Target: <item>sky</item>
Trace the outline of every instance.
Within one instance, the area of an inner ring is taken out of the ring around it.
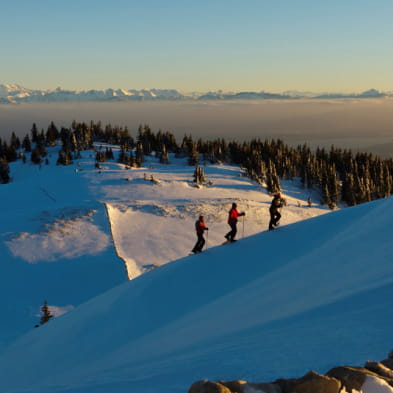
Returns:
[[[239,1],[227,0],[210,1],[150,0],[143,1],[107,0],[32,1],[28,0],[9,1],[1,0],[2,20],[0,27],[1,66],[0,83],[16,83],[29,88],[48,89],[59,87],[77,90],[115,88],[173,88],[184,91],[230,90],[239,91],[249,90],[284,91],[288,90],[358,92],[373,88],[385,90],[393,90],[393,55],[391,51],[393,30],[390,18],[393,12],[393,3],[389,0],[332,0],[328,2],[318,2],[310,0],[280,0],[276,1],[256,0]]]

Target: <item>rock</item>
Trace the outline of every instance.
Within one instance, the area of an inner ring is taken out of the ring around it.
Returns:
[[[299,393],[339,393],[341,386],[340,381],[335,378],[319,374],[313,371],[310,371],[305,375],[301,378],[297,379],[281,379],[275,382],[280,385],[283,393],[290,393],[294,392]]]
[[[283,393],[291,393],[293,392],[293,388],[296,381],[296,379],[278,379],[273,383],[278,385]]]
[[[231,391],[225,386],[220,383],[208,381],[209,380],[201,380],[203,381],[198,381],[193,384],[188,391],[188,393],[231,393]]]
[[[277,384],[269,383],[249,383],[245,385],[244,389],[244,393],[282,393],[281,387]]]
[[[381,376],[388,378],[393,379],[393,370],[386,366],[380,362],[371,361],[367,361],[365,365],[365,368]]]
[[[282,393],[280,386],[276,384],[268,383],[250,383],[240,380],[236,380],[238,381],[234,381],[224,382],[220,381],[219,383],[225,386],[233,393]]]
[[[267,383],[249,383],[245,381],[241,380],[237,380],[224,382],[225,381],[213,382],[205,380],[203,381],[199,381],[193,384],[187,393],[282,393],[281,388],[277,384]]]
[[[393,381],[392,379],[381,376],[376,373],[365,368],[344,366],[342,367],[337,367],[330,370],[327,374],[328,376],[333,377],[341,381],[344,386],[349,393],[352,389],[354,390],[361,391],[363,385],[367,376],[371,376],[385,380],[390,386],[393,386]]]
[[[229,382],[220,381],[218,382],[228,388],[232,393],[244,393],[244,388],[246,384],[247,386],[247,382],[242,380],[237,380],[233,381],[227,381]]]
[[[381,361],[380,363],[391,370],[393,370],[393,350],[389,352],[388,357],[387,359]]]
[[[353,390],[360,391],[367,375],[363,371],[364,369],[345,366],[341,367],[337,367],[332,369],[328,371],[327,375],[335,378],[341,381],[343,385],[349,393]]]
[[[383,360],[379,363],[383,364],[383,365],[391,370],[393,370],[393,359],[389,358],[384,360]]]

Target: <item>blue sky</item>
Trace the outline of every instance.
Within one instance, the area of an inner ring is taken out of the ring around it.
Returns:
[[[368,89],[393,90],[393,26],[391,19],[393,4],[392,0],[332,0],[325,2],[306,0],[184,1],[132,0],[18,0],[12,1],[0,0],[2,21],[0,27],[1,68],[0,83],[17,83],[30,88],[66,88],[79,90],[97,88],[174,88],[186,91],[227,90],[283,91],[295,89],[299,90],[356,92]]]

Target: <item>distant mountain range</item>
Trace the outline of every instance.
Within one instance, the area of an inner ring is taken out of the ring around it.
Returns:
[[[321,94],[306,92],[291,91],[280,94],[261,92],[246,91],[242,92],[233,92],[213,91],[205,93],[186,93],[173,89],[146,89],[138,90],[132,89],[128,90],[124,89],[88,90],[83,91],[65,90],[59,87],[53,90],[38,90],[30,89],[14,84],[0,84],[0,103],[46,102],[104,101],[143,101],[164,100],[168,101],[189,100],[261,100],[270,99],[291,100],[303,98],[332,99],[359,98],[371,98],[392,97],[393,93],[386,93],[373,89],[368,90],[359,94],[333,94],[331,93]]]

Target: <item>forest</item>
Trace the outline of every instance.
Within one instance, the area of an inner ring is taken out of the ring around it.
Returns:
[[[195,139],[190,135],[185,135],[179,142],[170,131],[153,132],[149,125],[139,125],[136,136],[132,137],[128,127],[105,125],[93,121],[89,123],[73,121],[69,128],[58,128],[52,120],[47,129],[39,131],[35,123],[22,140],[13,132],[9,141],[0,139],[0,183],[5,184],[13,181],[9,163],[17,160],[36,165],[49,164],[47,147],[61,146],[56,162],[57,165],[69,165],[80,156],[80,152],[86,150],[95,150],[96,168],[100,169],[100,163],[110,160],[116,160],[130,168],[142,166],[145,155],[155,155],[161,164],[170,164],[170,152],[177,158],[187,158],[188,165],[196,167],[194,181],[205,179],[202,166],[206,163],[217,164],[222,163],[239,165],[252,180],[265,187],[268,193],[280,192],[280,180],[300,178],[303,188],[318,190],[321,196],[320,202],[334,209],[340,201],[351,206],[390,196],[393,190],[393,159],[383,159],[366,152],[353,152],[349,149],[341,149],[334,146],[327,150],[319,147],[313,151],[305,144],[294,147],[288,146],[280,139],[254,139],[243,142],[221,138],[211,140]],[[100,144],[119,145],[120,153],[115,157],[110,147],[103,148]]]

